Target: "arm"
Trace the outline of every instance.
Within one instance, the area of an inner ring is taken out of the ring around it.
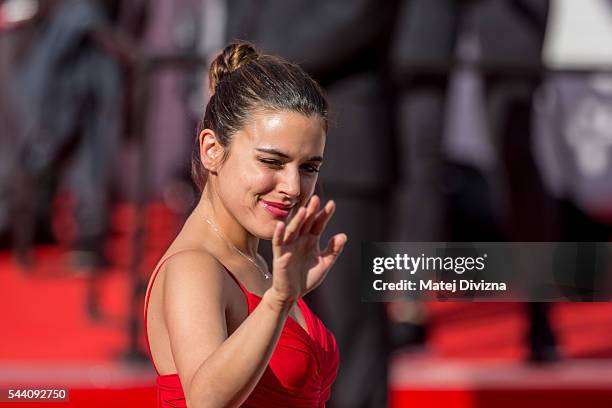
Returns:
[[[324,252],[319,250],[319,238],[334,210],[334,204],[330,202],[318,212],[319,199],[313,196],[307,208],[301,208],[286,227],[281,221],[276,226],[273,239],[274,262],[272,287],[266,291],[258,307],[248,316],[234,333],[228,337],[225,316],[227,301],[223,283],[225,275],[221,265],[211,256],[195,252],[181,254],[167,264],[166,277],[164,284],[164,310],[173,356],[188,404],[192,407],[236,407],[244,402],[262,376],[280,336],[289,312],[297,300],[320,284],[340,253],[346,241],[344,233],[333,236]]]
[[[228,337],[225,316],[226,301],[223,286],[225,272],[213,257],[189,251],[174,258],[166,265],[164,288],[164,315],[170,340],[172,353],[183,388],[186,400],[189,407],[238,407],[250,394],[264,372],[284,325],[291,305],[271,301],[269,294],[265,295],[260,304],[232,335]]]

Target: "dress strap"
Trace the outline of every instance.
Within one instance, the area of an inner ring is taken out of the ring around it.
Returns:
[[[241,283],[237,278],[224,264],[223,267],[230,277],[234,280],[237,285],[245,295],[246,296],[248,297],[249,292],[250,293]]]

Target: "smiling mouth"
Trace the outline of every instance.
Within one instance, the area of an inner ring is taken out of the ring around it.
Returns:
[[[271,214],[275,217],[280,218],[286,218],[290,213],[294,205],[288,205],[280,203],[271,202],[262,200],[262,204],[265,209]]]

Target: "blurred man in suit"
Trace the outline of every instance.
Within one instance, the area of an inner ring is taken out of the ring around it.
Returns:
[[[537,175],[531,152],[532,95],[540,82],[541,53],[548,15],[548,0],[404,0],[392,49],[395,82],[401,89],[398,99],[399,152],[405,159],[400,167],[400,183],[395,199],[397,217],[393,239],[407,241],[547,241],[554,240],[553,220],[546,217],[550,202]],[[548,322],[545,304],[530,304],[531,325],[529,339],[532,361],[543,361],[556,358],[555,341]],[[459,60],[469,71],[467,86],[460,86],[459,104],[447,106],[452,63]],[[449,110],[463,109],[450,124],[443,121]]]

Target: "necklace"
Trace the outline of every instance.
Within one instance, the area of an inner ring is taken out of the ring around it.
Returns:
[[[254,259],[243,252],[230,242],[226,239],[213,222],[208,219],[209,218],[204,218],[205,220],[211,227],[218,236],[222,240],[230,247],[255,266],[257,270],[261,273],[265,280],[270,280],[271,276],[269,272],[265,271],[258,265]]]

